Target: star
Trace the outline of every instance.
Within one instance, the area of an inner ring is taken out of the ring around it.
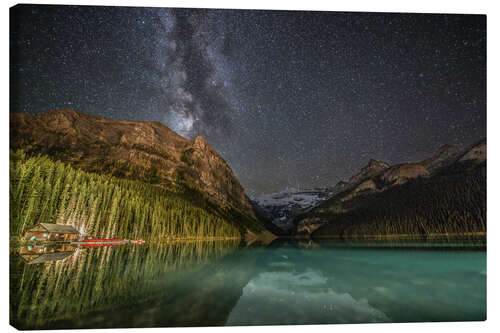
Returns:
[[[288,187],[308,188],[333,185],[355,173],[372,157],[393,164],[420,160],[431,155],[443,144],[458,144],[462,149],[486,136],[486,17],[481,15],[441,15],[283,11],[264,11],[122,7],[18,5],[12,11],[11,47],[14,56],[10,66],[12,79],[11,112],[45,113],[54,108],[70,107],[85,113],[117,119],[159,121],[187,138],[204,137],[225,159],[247,192],[257,194],[278,191]]]

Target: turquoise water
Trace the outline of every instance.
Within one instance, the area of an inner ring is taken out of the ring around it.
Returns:
[[[343,323],[438,321],[469,321],[486,319],[486,254],[484,245],[452,243],[369,243],[310,242],[305,243],[280,241],[270,245],[245,247],[233,242],[197,242],[168,244],[132,245],[104,248],[80,248],[66,249],[62,252],[49,248],[39,249],[40,253],[51,253],[47,256],[11,254],[11,322],[15,327],[27,329],[46,328],[74,328],[242,325]],[[22,253],[31,253],[39,250],[20,249]]]

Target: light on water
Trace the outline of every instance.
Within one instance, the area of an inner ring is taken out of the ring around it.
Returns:
[[[11,255],[11,324],[24,329],[65,328],[241,325],[345,323],[428,321],[459,321],[482,320],[486,319],[486,257],[483,245],[452,243],[350,243],[328,242],[312,243],[280,242],[267,246],[242,247],[235,241],[136,245],[96,248],[50,249],[51,255],[45,257],[25,255],[39,249],[21,250],[24,256]]]

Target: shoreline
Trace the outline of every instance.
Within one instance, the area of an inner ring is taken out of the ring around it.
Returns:
[[[272,238],[270,243],[275,240],[310,240],[355,241],[407,241],[412,240],[417,241],[440,240],[460,240],[464,242],[475,241],[482,241],[486,242],[487,238],[486,232],[470,232],[466,233],[443,233],[421,234],[400,234],[378,235],[352,235],[348,236],[332,235],[319,235],[315,236],[307,235],[276,236]],[[163,239],[151,240],[145,240],[143,244],[163,244],[182,243],[203,242],[221,241],[240,242],[246,239],[239,237],[168,237]],[[9,247],[18,247],[20,246],[49,244],[50,245],[73,245],[90,244],[90,243],[78,241],[72,242],[60,242],[56,241],[38,242],[31,243],[20,241],[17,237],[9,237]],[[250,240],[251,244],[260,239],[258,237]],[[107,244],[107,242],[97,242],[101,244]],[[111,243],[123,243],[121,242],[108,242]]]
[[[451,239],[474,240],[482,240],[486,241],[487,237],[487,232],[468,232],[466,233],[441,233],[419,234],[398,234],[376,235],[350,235],[346,236],[334,235],[315,235],[307,237],[302,237],[300,236],[295,238],[302,239],[321,239],[354,240],[396,240],[403,239],[407,240],[410,239],[421,240],[444,239]]]

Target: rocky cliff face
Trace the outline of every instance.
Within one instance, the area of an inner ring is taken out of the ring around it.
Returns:
[[[363,181],[363,180],[368,179],[380,174],[380,173],[388,168],[389,168],[389,164],[385,162],[373,159],[370,159],[370,160],[367,165],[363,168],[362,168],[360,172],[350,178],[348,182],[350,184],[358,184]]]
[[[343,202],[348,201],[359,195],[374,192],[382,191],[388,187],[405,183],[407,180],[419,177],[424,177],[429,175],[429,173],[425,167],[420,163],[407,163],[391,166],[384,162],[371,159],[365,167],[358,173],[350,178],[349,182],[344,186],[343,191],[338,193],[337,197],[339,202]]]
[[[431,173],[439,169],[447,166],[454,162],[461,153],[460,149],[454,146],[447,145],[443,145],[436,154],[431,157],[420,162],[427,170]]]
[[[384,172],[380,177],[383,182],[388,185],[397,185],[405,183],[407,180],[419,177],[424,177],[429,175],[429,173],[423,165],[419,163],[407,163],[403,164],[397,165],[391,167]]]
[[[20,114],[10,114],[10,145],[12,149],[22,149],[30,153],[40,153],[71,164],[87,171],[112,174],[116,176],[148,182],[159,186],[188,188],[205,194],[217,204],[223,207],[232,207],[250,217],[254,217],[252,209],[242,187],[223,158],[201,137],[191,140],[182,137],[159,122],[147,122],[116,120],[93,116],[71,110],[56,110],[40,115]]]
[[[484,139],[472,147],[467,151],[459,158],[459,162],[471,162],[477,164],[481,163],[486,161],[486,140]]]

